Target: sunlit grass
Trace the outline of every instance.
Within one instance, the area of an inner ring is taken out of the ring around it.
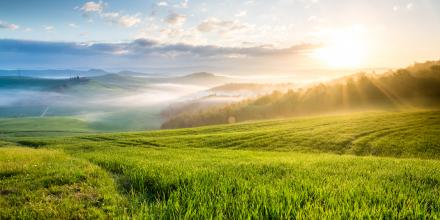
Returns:
[[[418,111],[397,113],[362,113],[349,115],[312,117],[185,129],[146,132],[105,134],[58,138],[37,137],[31,138],[9,137],[0,142],[0,157],[1,189],[6,195],[2,197],[3,217],[20,216],[31,218],[63,218],[67,216],[82,218],[128,217],[153,219],[166,218],[208,219],[213,218],[239,219],[246,218],[306,219],[327,218],[331,219],[346,218],[400,218],[419,219],[440,217],[440,163],[438,159],[440,154],[440,111]],[[50,190],[55,190],[60,194],[54,201]],[[88,196],[79,198],[75,196],[78,190]],[[16,145],[22,145],[38,149],[10,147]],[[50,211],[40,208],[46,203]]]
[[[114,180],[105,172],[97,166],[90,163],[84,160],[70,157],[62,152],[43,149],[38,150],[26,148],[7,147],[5,148],[0,148],[0,219],[46,219],[50,218],[67,219],[84,219],[109,217],[115,215],[118,211],[118,205],[122,205],[122,198],[118,194],[115,187]]]

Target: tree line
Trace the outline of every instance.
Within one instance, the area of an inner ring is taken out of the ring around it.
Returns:
[[[219,106],[188,112],[184,111],[167,119],[162,125],[163,129],[172,128],[193,127],[205,125],[222,124],[252,120],[286,117],[345,111],[372,109],[431,108],[436,108],[440,106],[440,61],[431,61],[423,63],[417,63],[412,66],[394,71],[390,71],[380,75],[364,73],[360,73],[327,83],[323,83],[307,88],[283,92],[276,91],[270,94],[257,98],[223,106]]]

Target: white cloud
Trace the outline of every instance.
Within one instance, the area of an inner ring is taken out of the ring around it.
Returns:
[[[410,2],[405,5],[394,5],[393,7],[393,11],[398,11],[402,9],[410,10],[414,8],[414,3]]]
[[[181,15],[174,12],[170,12],[168,16],[165,19],[165,20],[168,24],[175,25],[181,25],[186,21],[186,17],[185,15]]]
[[[49,31],[53,31],[54,29],[54,27],[52,26],[44,26],[44,30]]]
[[[109,12],[100,14],[101,16],[101,17],[110,22],[112,22],[118,19],[119,16],[120,18],[120,14],[116,12]]]
[[[315,21],[319,18],[317,16],[309,16],[308,21]]]
[[[157,3],[158,6],[162,6],[163,7],[168,6],[168,3],[164,1],[161,1]]]
[[[140,14],[130,15],[125,15],[118,12],[109,12],[104,10],[106,5],[107,5],[105,2],[101,1],[98,3],[92,1],[86,3],[81,7],[80,8],[84,13],[87,17],[93,14],[96,14],[105,21],[111,23],[120,25],[124,27],[132,27],[136,25],[141,22]],[[89,18],[90,21],[94,21],[92,20]]]
[[[235,13],[235,17],[242,17],[247,15],[247,11],[245,10],[243,10],[241,11],[236,14]]]
[[[139,17],[139,15],[130,16],[128,15],[124,15],[120,17],[119,16],[118,23],[121,25],[125,27],[130,27],[134,26],[142,21],[141,20]]]
[[[206,39],[202,37],[200,32],[194,27],[189,28],[185,28],[181,25],[173,25],[163,26],[162,20],[151,19],[140,29],[135,38],[146,38],[162,43],[184,43],[194,45],[206,44],[207,43]]]
[[[131,16],[129,15],[122,15],[117,12],[110,12],[106,13],[102,13],[101,16],[104,20],[110,23],[118,24],[125,27],[131,27],[141,22],[141,19],[139,18],[139,14]]]
[[[69,23],[68,26],[72,28],[78,28],[79,26],[74,23]]]
[[[315,23],[322,23],[326,21],[326,19],[324,19],[324,18],[313,15],[311,16],[309,16],[307,20],[310,22]]]
[[[4,29],[15,30],[19,29],[19,26],[15,24],[10,23],[2,21],[1,19],[0,21],[0,29]]]
[[[208,33],[209,32],[227,33],[228,32],[235,31],[248,28],[249,26],[240,22],[235,20],[231,21],[221,20],[217,18],[209,18],[200,23],[197,28],[200,32]]]
[[[319,3],[319,0],[300,0],[305,4],[304,7],[305,9],[309,9],[315,4]]]
[[[183,0],[178,6],[182,8],[188,8],[188,0]]]
[[[105,3],[101,1],[97,2],[89,1],[91,2],[86,2],[81,8],[82,11],[87,13],[92,12],[102,12],[105,6]]]

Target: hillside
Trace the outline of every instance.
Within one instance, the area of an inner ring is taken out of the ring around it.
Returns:
[[[246,83],[229,83],[223,85],[212,88],[206,91],[211,94],[218,94],[220,95],[225,94],[231,96],[235,95],[236,96],[253,96],[262,95],[270,93],[274,91],[281,91],[286,92],[296,88],[294,84],[290,83],[286,83],[282,84],[281,83],[273,84],[268,84]]]
[[[166,78],[154,77],[151,75],[142,75],[131,72],[109,73],[102,71],[94,70],[92,71],[102,73],[102,75],[85,74],[86,76],[73,75],[68,76],[62,75],[56,75],[56,78],[46,78],[47,74],[53,73],[51,71],[47,72],[41,71],[30,71],[34,74],[23,75],[25,76],[12,75],[16,72],[3,71],[5,76],[0,75],[0,89],[19,89],[32,90],[34,89],[50,91],[79,90],[75,88],[79,86],[81,90],[89,90],[99,94],[101,92],[106,92],[109,88],[126,90],[130,91],[134,91],[145,88],[153,84],[162,84],[167,83],[172,84],[195,85],[206,87],[217,86],[234,81],[234,79],[209,73],[194,73],[183,76],[172,76]]]
[[[177,128],[216,124],[227,124],[232,117],[234,122],[241,121],[307,115],[336,112],[357,111],[368,109],[438,108],[440,104],[440,61],[416,64],[407,68],[380,74],[371,74],[361,73],[310,87],[286,92],[277,92],[254,99],[246,100],[241,103],[207,109],[197,112],[183,112],[170,118],[163,124],[161,128]]]
[[[85,77],[90,77],[104,75],[109,73],[105,71],[98,69],[91,69],[86,71],[69,69],[59,70],[50,69],[48,70],[0,70],[0,76],[8,76],[21,77],[44,78],[57,79],[68,78],[76,76]]]
[[[24,137],[28,136],[32,137],[39,136],[58,136],[75,135],[89,133],[96,133],[97,131],[92,128],[91,124],[81,120],[73,118],[63,117],[27,117],[23,118],[0,118],[0,138],[5,137]]]
[[[258,121],[233,125],[226,125],[202,127],[198,128],[156,131],[137,133],[115,133],[104,136],[96,136],[73,138],[73,142],[93,140],[89,144],[104,144],[113,145],[138,144],[149,147],[165,147],[178,148],[182,147],[201,148],[224,148],[254,150],[316,152],[321,152],[343,154],[368,155],[398,157],[440,158],[440,139],[437,137],[440,131],[440,111],[414,111],[412,112],[382,112],[358,113],[343,115],[309,117],[267,121]],[[62,143],[66,143],[66,139],[62,139]]]
[[[70,79],[54,79],[40,78],[26,77],[4,76],[5,77],[0,76],[0,90],[31,90],[54,91],[61,91],[67,88],[80,85],[86,83],[88,83],[88,79],[82,78],[76,80]]]
[[[246,83],[229,83],[218,86],[192,94],[186,99],[182,101],[172,103],[161,112],[161,116],[166,120],[174,118],[176,115],[187,114],[195,114],[214,108],[219,108],[245,100],[270,94],[275,91],[281,91],[286,92],[292,89],[297,88],[291,83],[280,84],[276,83],[272,84]]]
[[[436,188],[440,180],[440,135],[440,111],[419,111],[414,112],[376,112],[267,121],[186,129],[131,133],[121,133],[86,135],[71,137],[16,137],[12,136],[0,138],[0,218],[76,218],[80,219],[97,218],[223,218],[231,219],[244,218],[403,218],[440,218],[440,192]]]
[[[187,96],[201,90],[208,89],[210,85],[219,85],[229,78],[207,73],[201,73],[164,78],[137,75],[133,72],[122,72],[118,74],[106,74],[97,76],[62,78],[44,78],[44,72],[40,77],[36,74],[32,77],[24,76],[0,76],[0,117],[34,117],[47,116],[78,117],[96,125],[92,126],[102,130],[121,131],[128,131],[160,128],[163,120],[159,114],[165,106],[183,96]]]
[[[230,78],[224,76],[220,76],[210,73],[204,72],[200,72],[198,73],[193,73],[185,76],[177,77],[174,78],[170,80],[170,82],[179,84],[183,84],[202,85],[208,87],[218,86],[226,83],[230,83],[239,80]]]

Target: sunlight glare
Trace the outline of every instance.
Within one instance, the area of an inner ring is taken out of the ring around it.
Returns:
[[[365,57],[366,49],[365,42],[362,38],[361,33],[351,30],[346,30],[342,31],[335,31],[331,33],[328,37],[328,43],[326,43],[327,46],[317,50],[314,55],[320,60],[325,62],[330,66],[336,68],[350,68],[359,67],[362,63]]]

